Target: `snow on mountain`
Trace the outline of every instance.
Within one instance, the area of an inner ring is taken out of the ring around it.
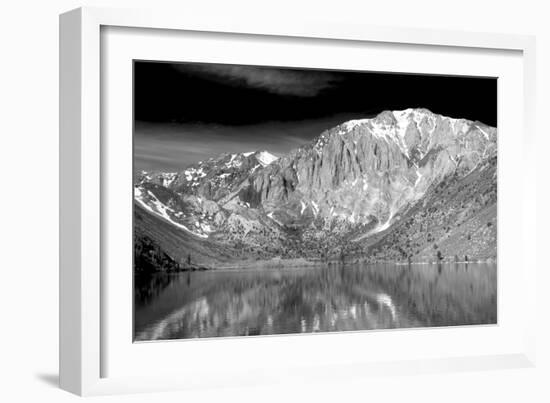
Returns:
[[[167,187],[169,187],[173,181],[177,178],[177,173],[164,173],[159,176],[162,182],[162,186]]]
[[[240,155],[247,158],[253,156],[254,156],[257,161],[264,167],[271,164],[279,158],[272,154],[267,151],[248,151],[250,152],[245,152],[241,154],[233,154],[230,163],[237,158],[237,162],[239,160],[238,156]]]
[[[187,181],[196,183],[199,179],[207,175],[206,174],[203,169],[202,166],[201,168],[195,169],[196,168],[191,168],[187,169],[183,172]]]
[[[256,154],[256,158],[261,165],[265,167],[265,166],[269,165],[278,159],[278,157],[272,154],[267,151],[261,151]]]
[[[177,211],[172,207],[168,206],[159,200],[159,199],[151,190],[145,189],[139,186],[134,186],[134,198],[136,202],[148,211],[162,218],[171,224],[192,234],[201,238],[207,238],[208,234],[211,230],[210,225],[206,223],[195,221],[194,229],[192,230],[187,226],[183,224],[182,220],[185,216],[183,212]]]
[[[181,214],[176,212],[171,208],[162,203],[151,191],[144,191],[138,187],[134,187],[134,196],[136,201],[144,208],[152,213],[161,217],[173,225],[199,237],[206,238],[208,235],[193,232],[184,225],[177,221],[177,217]]]
[[[309,248],[331,248],[353,232],[353,239],[364,241],[390,232],[417,203],[421,202],[450,177],[460,181],[491,158],[496,158],[497,129],[476,122],[437,115],[425,109],[409,109],[398,111],[386,111],[373,118],[352,120],[325,131],[310,143],[292,151],[282,159],[266,151],[225,154],[191,166],[179,173],[142,173],[137,185],[155,183],[171,191],[170,201],[161,200],[143,189],[136,193],[136,203],[178,227],[203,238],[214,238],[225,245],[244,245],[255,250],[266,244],[258,253],[268,255],[278,250],[293,251],[299,256],[302,241]],[[176,198],[194,207],[178,208]]]

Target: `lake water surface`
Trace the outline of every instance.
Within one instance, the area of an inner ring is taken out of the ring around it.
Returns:
[[[435,265],[356,265],[275,269],[255,269],[191,272],[135,277],[135,312],[134,319],[135,341],[207,337],[297,333],[456,325],[493,324],[497,322],[497,264],[456,264]]]

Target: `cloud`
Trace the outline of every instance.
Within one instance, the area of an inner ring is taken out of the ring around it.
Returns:
[[[298,70],[285,68],[214,64],[173,64],[174,69],[187,74],[200,75],[214,81],[236,87],[246,87],[263,90],[275,94],[302,97],[314,97],[324,90],[333,87],[342,79],[339,75],[327,71],[311,70]]]

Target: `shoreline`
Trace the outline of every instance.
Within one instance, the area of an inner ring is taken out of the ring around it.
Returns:
[[[305,267],[332,267],[339,266],[344,267],[350,265],[363,264],[368,266],[375,265],[415,266],[428,265],[471,264],[497,264],[497,259],[493,258],[462,261],[443,261],[439,262],[429,261],[405,262],[395,261],[369,261],[365,260],[361,261],[343,262],[338,260],[320,261],[308,260],[304,258],[296,258],[288,259],[274,258],[268,260],[246,261],[225,264],[214,266],[198,265],[190,267],[181,268],[176,270],[160,270],[152,272],[134,272],[134,275],[144,275],[160,273],[178,273],[200,271],[241,270],[239,269],[285,269]]]

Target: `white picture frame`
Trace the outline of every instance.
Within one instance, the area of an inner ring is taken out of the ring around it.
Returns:
[[[261,383],[343,379],[377,373],[394,374],[533,366],[535,361],[535,321],[530,315],[504,335],[505,326],[481,329],[479,334],[485,338],[514,334],[514,339],[494,350],[467,348],[454,355],[442,350],[406,357],[398,351],[387,359],[369,359],[360,353],[348,360],[314,359],[307,346],[322,348],[344,340],[346,344],[361,343],[368,337],[373,341],[382,338],[421,340],[448,338],[468,340],[471,329],[441,329],[423,333],[413,330],[403,330],[398,333],[370,332],[370,336],[360,332],[343,335],[272,337],[239,339],[211,342],[161,343],[160,357],[193,344],[225,352],[229,346],[235,355],[257,355],[266,350],[280,348],[283,342],[304,354],[285,361],[265,360],[263,371],[258,371],[245,359],[238,371],[222,365],[206,379],[199,371],[196,376],[188,371],[193,361],[169,363],[169,370],[157,376],[152,372],[131,373],[121,365],[117,371],[107,370],[106,362],[121,346],[114,344],[105,328],[114,322],[107,320],[112,306],[106,302],[109,292],[105,287],[108,246],[104,240],[105,203],[109,203],[108,168],[108,150],[113,144],[101,135],[110,129],[103,120],[105,116],[102,94],[109,92],[109,83],[102,80],[102,57],[110,53],[103,53],[102,30],[111,27],[154,30],[158,32],[186,32],[249,36],[259,39],[303,41],[306,47],[311,40],[333,41],[331,47],[347,43],[431,47],[441,49],[466,49],[481,54],[493,51],[514,52],[520,58],[521,76],[515,78],[522,108],[513,124],[520,132],[522,171],[516,174],[522,185],[516,196],[516,205],[521,207],[516,227],[521,233],[516,252],[521,263],[522,283],[521,311],[535,312],[535,283],[537,268],[534,237],[536,217],[534,188],[536,188],[535,151],[535,39],[530,36],[354,25],[303,19],[290,19],[283,25],[277,21],[240,18],[209,18],[146,10],[127,10],[96,8],[80,8],[61,15],[60,20],[60,384],[63,389],[81,395],[109,394],[233,385],[249,385]],[[499,299],[507,297],[499,283]]]

